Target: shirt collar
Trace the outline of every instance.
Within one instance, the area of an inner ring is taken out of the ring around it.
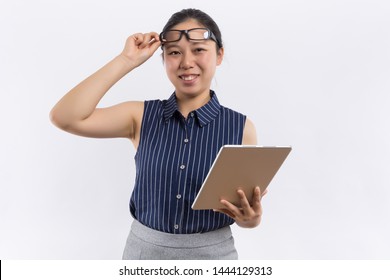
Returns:
[[[194,111],[194,115],[198,120],[200,126],[202,127],[206,125],[216,118],[220,111],[221,106],[216,95],[214,91],[210,90],[211,99],[203,106]],[[174,92],[166,102],[165,101],[163,116],[165,121],[173,117],[176,112],[179,112],[175,93]]]

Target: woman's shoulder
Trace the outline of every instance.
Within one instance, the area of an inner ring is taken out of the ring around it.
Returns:
[[[221,108],[221,112],[225,115],[235,117],[243,118],[245,120],[247,115],[235,109],[230,108],[223,105],[221,105],[220,108]]]
[[[151,111],[161,110],[165,105],[166,104],[166,100],[158,99],[149,99],[151,100],[146,100],[143,102],[146,110],[153,110]]]

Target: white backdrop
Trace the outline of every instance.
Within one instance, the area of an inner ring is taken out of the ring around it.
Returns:
[[[293,151],[270,186],[269,192],[263,201],[264,213],[262,225],[252,230],[233,227],[236,243],[241,259],[390,259],[390,131],[388,119],[390,104],[390,2],[385,0],[257,1],[124,1],[44,1],[0,0],[0,90],[1,98],[0,121],[1,126],[0,165],[0,259],[120,259],[131,221],[128,205],[135,175],[133,158],[135,151],[130,142],[123,139],[90,139],[71,135],[57,129],[50,123],[48,115],[51,108],[65,93],[120,52],[127,37],[136,32],[160,31],[172,13],[187,7],[199,8],[210,14],[220,26],[225,44],[225,60],[219,68],[213,85],[222,104],[247,114],[257,126],[259,143],[263,145],[293,145]],[[128,100],[163,99],[169,96],[173,89],[167,78],[158,52],[147,63],[124,78],[105,96],[100,105],[105,106]]]

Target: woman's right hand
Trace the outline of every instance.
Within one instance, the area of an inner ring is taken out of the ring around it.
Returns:
[[[125,47],[120,55],[122,57],[126,60],[131,68],[138,67],[151,57],[161,44],[159,39],[159,35],[155,32],[151,32],[149,33],[137,33],[130,36],[126,41]]]

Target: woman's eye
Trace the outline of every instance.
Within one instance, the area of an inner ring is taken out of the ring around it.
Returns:
[[[198,52],[202,52],[206,50],[202,48],[201,48],[196,48],[195,51]]]
[[[181,53],[177,51],[176,51],[171,51],[167,54],[172,55],[177,55]]]

